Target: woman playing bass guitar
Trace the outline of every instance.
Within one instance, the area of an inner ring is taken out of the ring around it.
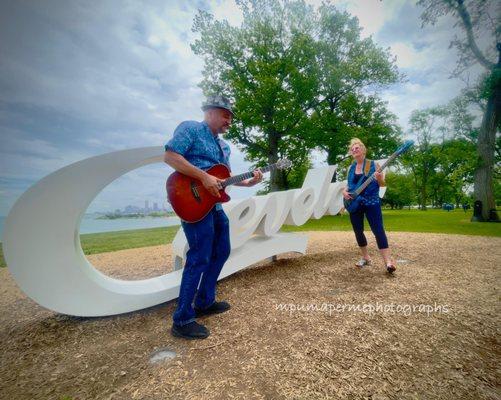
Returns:
[[[350,219],[362,257],[355,265],[359,267],[370,265],[371,261],[367,248],[367,240],[364,233],[364,215],[367,219],[371,229],[376,239],[377,245],[385,264],[387,271],[391,274],[396,270],[395,263],[391,257],[390,251],[386,234],[384,229],[379,194],[379,187],[384,185],[384,177],[380,170],[379,165],[373,161],[366,159],[366,148],[362,141],[357,138],[353,138],[350,143],[349,148],[349,152],[354,160],[348,171],[348,187],[343,190],[343,195],[346,200],[351,199],[349,192],[354,192],[363,182],[367,177],[374,173],[376,179],[371,182],[359,196],[361,199],[359,207],[354,211],[350,212]]]

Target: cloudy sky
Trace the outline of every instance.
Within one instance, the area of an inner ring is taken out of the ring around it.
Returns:
[[[189,44],[196,38],[190,29],[198,8],[209,11],[218,19],[226,19],[235,25],[241,23],[241,16],[233,0],[177,0],[159,1],[119,0],[107,1],[45,0],[33,1],[1,0],[0,8],[0,215],[6,215],[18,197],[30,186],[43,177],[67,165],[89,157],[118,150],[161,145],[166,142],[179,122],[188,119],[202,120],[200,105],[204,97],[197,85],[201,81],[202,61],[192,53]],[[456,61],[455,51],[448,49],[453,22],[444,18],[437,26],[421,29],[420,12],[414,1],[394,0],[359,0],[355,1],[332,1],[339,7],[358,17],[365,37],[371,35],[378,45],[391,48],[400,69],[408,77],[406,82],[385,89],[381,94],[406,131],[411,110],[445,103],[458,94],[464,83],[459,80],[447,79]],[[143,206],[145,200],[164,204],[164,181],[170,170],[163,164],[155,164],[126,174],[106,188],[89,207],[89,211],[109,211],[129,205]],[[233,145],[232,167],[235,172],[245,172],[250,165]],[[237,188],[232,191],[232,197],[241,198],[252,194],[255,190]]]

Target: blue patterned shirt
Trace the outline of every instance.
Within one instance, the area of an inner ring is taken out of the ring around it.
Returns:
[[[173,137],[169,140],[165,146],[165,151],[170,150],[182,155],[188,162],[205,171],[216,164],[226,164],[230,169],[230,164],[229,160],[230,154],[230,148],[228,144],[217,136],[213,135],[208,125],[205,121],[200,122],[194,121],[184,121],[175,129]]]

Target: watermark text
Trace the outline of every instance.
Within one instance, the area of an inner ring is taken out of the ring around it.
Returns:
[[[446,314],[450,312],[449,306],[441,304],[406,304],[384,303],[375,302],[377,303],[359,304],[333,303],[302,303],[298,304],[292,303],[279,303],[275,304],[275,309],[280,312],[285,312],[290,314],[306,312],[319,312],[328,314],[330,316],[337,313],[343,313],[347,312],[362,313],[372,315],[379,313],[401,314],[405,316],[408,316],[414,313],[426,314],[428,316],[435,313],[442,313]]]

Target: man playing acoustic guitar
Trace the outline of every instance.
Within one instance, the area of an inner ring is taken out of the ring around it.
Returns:
[[[197,222],[189,223],[182,220],[182,225],[189,247],[182,277],[177,307],[173,315],[173,323],[171,332],[174,336],[189,339],[202,339],[209,336],[209,329],[195,321],[197,317],[225,312],[231,307],[227,302],[215,300],[217,280],[223,266],[230,254],[229,222],[220,204],[216,204],[207,215]],[[211,175],[205,171],[217,164],[224,164],[229,168],[230,147],[218,135],[225,132],[231,124],[233,115],[230,101],[223,96],[216,95],[208,97],[202,108],[204,112],[204,122],[184,121],[176,129],[172,138],[165,146],[164,161],[178,172],[198,180],[213,196],[220,197],[220,191],[223,187],[223,180]],[[252,178],[237,184],[241,186],[253,186],[262,180],[261,170],[255,170]]]

